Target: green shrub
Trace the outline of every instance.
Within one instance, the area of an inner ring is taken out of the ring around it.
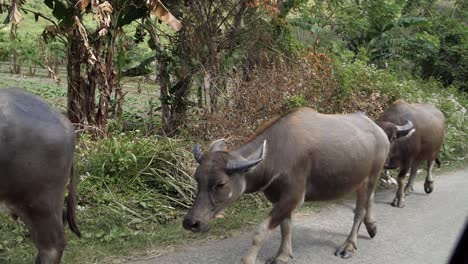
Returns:
[[[355,94],[361,93],[369,96],[378,93],[383,94],[382,100],[383,108],[400,98],[412,103],[428,103],[432,104],[438,108],[444,113],[446,120],[446,134],[442,151],[441,158],[446,161],[452,161],[465,160],[468,156],[468,143],[465,138],[468,138],[468,123],[467,112],[468,100],[467,95],[459,91],[458,87],[453,86],[445,87],[439,82],[434,80],[401,80],[391,73],[390,71],[379,69],[372,65],[368,66],[359,60],[354,63],[335,63],[335,75],[339,87],[339,91],[336,95],[336,103],[339,110],[343,109],[346,102],[356,100]],[[374,100],[371,97],[366,100]],[[377,105],[379,102],[372,102]]]
[[[307,102],[303,95],[292,95],[294,96],[289,96],[286,98],[285,99],[285,105],[286,109],[290,110],[291,109],[302,107],[307,105]]]
[[[105,205],[117,210],[130,214],[139,219],[150,219],[157,222],[165,222],[177,216],[182,208],[188,208],[194,197],[196,186],[190,172],[189,166],[192,159],[191,153],[186,150],[187,142],[180,140],[155,136],[151,137],[144,136],[139,130],[127,133],[116,133],[103,139],[93,141],[86,135],[82,137],[76,152],[76,158],[75,163],[81,179],[80,185],[80,205],[85,206]]]

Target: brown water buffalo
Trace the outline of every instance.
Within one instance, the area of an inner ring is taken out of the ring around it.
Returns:
[[[248,253],[242,259],[242,263],[253,264],[263,240],[280,224],[282,239],[278,253],[266,263],[287,263],[292,255],[291,242],[291,213],[305,201],[315,201],[336,199],[354,191],[357,195],[354,221],[350,234],[344,243],[336,250],[335,255],[345,258],[351,257],[357,247],[357,232],[363,220],[370,237],[375,237],[377,227],[373,214],[374,190],[390,149],[390,144],[384,131],[363,113],[357,113],[345,115],[327,115],[318,113],[309,108],[301,108],[273,121],[257,132],[247,143],[232,151],[226,151],[224,139],[213,142],[208,152],[202,153],[199,144],[194,147],[195,160],[200,164],[194,173],[198,184],[198,192],[193,205],[183,221],[184,228],[195,232],[206,231],[210,220],[222,210],[237,200],[243,193],[263,192],[273,204],[273,208],[266,220],[260,224],[253,238],[253,244]]]
[[[72,231],[80,237],[80,233],[75,220],[75,182],[72,163],[75,145],[75,135],[73,125],[62,115],[56,111],[41,99],[22,90],[14,88],[0,90],[0,204],[15,216],[20,217],[27,227],[34,243],[38,250],[36,264],[56,264],[60,263],[63,251],[67,243],[64,232],[64,222],[67,221]],[[66,212],[63,211],[66,185],[70,181],[68,193],[66,200]]]
[[[409,137],[405,137],[395,140],[391,148],[388,160],[385,166],[386,169],[391,169],[400,168],[397,180],[398,184],[398,188],[395,199],[393,200],[392,205],[398,207],[404,207],[404,197],[413,191],[413,182],[419,166],[422,161],[427,161],[427,174],[424,186],[425,192],[429,194],[433,191],[434,186],[431,172],[435,161],[440,168],[440,163],[438,157],[444,138],[444,125],[445,119],[443,113],[435,107],[429,104],[411,104],[402,100],[398,100],[386,109],[380,116],[376,122],[381,126],[390,138],[395,138],[396,132],[395,125],[400,125],[410,121],[414,126],[415,132]],[[403,193],[403,181],[409,169],[410,171],[410,177]]]

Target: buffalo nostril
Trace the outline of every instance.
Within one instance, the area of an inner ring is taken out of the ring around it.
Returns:
[[[190,218],[185,218],[183,221],[183,227],[188,230],[195,231],[193,232],[198,232],[200,229],[200,221],[197,221]]]
[[[199,231],[200,229],[200,223],[199,221],[195,221],[192,226],[191,229],[193,231]]]

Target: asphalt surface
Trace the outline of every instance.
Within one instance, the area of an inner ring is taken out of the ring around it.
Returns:
[[[319,212],[311,215],[294,215],[293,220],[293,229],[292,244],[294,257],[289,263],[293,264],[328,263],[396,263],[401,264],[426,263],[435,263],[439,264],[447,262],[463,230],[464,225],[468,223],[468,168],[460,171],[452,172],[435,178],[435,188],[433,193],[426,195],[423,189],[423,182],[415,182],[414,193],[406,198],[406,206],[402,208],[393,208],[390,203],[394,197],[394,191],[386,191],[377,193],[375,197],[375,216],[377,221],[378,229],[376,237],[370,239],[363,225],[360,230],[358,240],[358,250],[352,258],[346,260],[334,256],[334,252],[345,240],[352,226],[354,201],[350,200],[326,207]],[[237,237],[208,242],[195,247],[187,246],[179,248],[173,253],[167,255],[130,262],[134,264],[169,264],[188,263],[199,264],[238,263],[251,244],[252,231]],[[276,254],[280,241],[279,231],[277,231],[265,241],[257,259],[257,263],[263,263],[270,257]]]

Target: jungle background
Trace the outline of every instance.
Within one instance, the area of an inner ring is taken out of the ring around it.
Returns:
[[[259,195],[246,196],[214,222],[209,234],[195,235],[181,229],[181,218],[190,206],[197,189],[192,176],[195,165],[191,151],[195,142],[206,146],[213,140],[224,137],[231,147],[238,146],[264,122],[297,107],[309,106],[323,113],[346,113],[362,111],[374,118],[396,99],[432,103],[446,115],[446,137],[440,159],[445,167],[465,164],[468,156],[468,83],[468,2],[461,0],[384,0],[380,1],[352,0],[211,0],[174,1],[100,0],[0,0],[0,80],[0,87],[20,87],[44,98],[68,117],[76,126],[78,138],[75,159],[78,178],[78,223],[84,236],[80,240],[68,232],[69,243],[64,255],[64,263],[117,263],[132,257],[169,251],[176,245],[229,236],[256,223],[268,212],[269,204]],[[3,215],[0,219],[0,263],[27,263],[32,261],[35,252],[23,224]]]

